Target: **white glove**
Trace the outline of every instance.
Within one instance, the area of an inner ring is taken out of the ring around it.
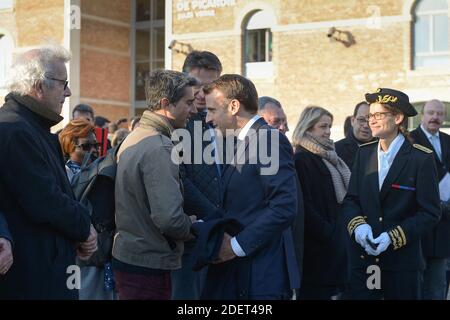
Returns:
[[[374,255],[376,256],[387,250],[387,249],[391,243],[391,240],[387,232],[384,232],[380,234],[380,236],[373,240],[374,243],[379,245],[378,246],[377,249]]]
[[[373,241],[373,237],[372,230],[369,224],[363,224],[361,225],[360,225],[354,230],[356,242],[362,246],[365,249],[368,245],[366,242],[366,237],[367,237],[372,241]]]

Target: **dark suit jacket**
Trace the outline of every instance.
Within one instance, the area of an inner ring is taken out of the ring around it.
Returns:
[[[442,215],[441,219],[437,226],[430,232],[426,234],[423,238],[422,244],[425,257],[434,257],[445,258],[450,257],[450,216],[449,218],[446,210]],[[446,173],[450,172],[450,136],[442,132],[439,132],[439,137],[441,145],[442,157],[442,162],[434,151],[434,158],[437,168],[439,181],[444,177]],[[420,127],[420,126],[411,132],[411,136],[414,138],[415,142],[435,151],[425,134]]]
[[[8,227],[7,222],[3,214],[0,211],[0,238],[5,238],[9,240],[10,241],[12,241],[12,237],[9,231]]]
[[[0,160],[0,211],[4,214],[14,241],[14,263],[8,273],[0,279],[0,299],[78,299],[78,291],[67,289],[67,280],[70,275],[66,273],[68,266],[75,265],[75,243],[88,239],[90,228],[90,217],[87,209],[75,201],[65,170],[62,154],[57,136],[50,133],[50,127],[57,123],[44,114],[45,107],[37,104],[28,98],[7,95],[5,104],[0,110],[0,149],[2,153]]]
[[[300,287],[303,282],[303,272],[304,258],[305,236],[305,212],[303,194],[303,187],[297,176],[296,183],[297,181],[297,196],[298,198],[297,213],[292,226],[292,234],[296,256],[296,259],[298,267],[298,273],[300,281]]]
[[[219,299],[257,298],[259,296],[281,297],[288,293],[292,287],[298,288],[298,273],[290,228],[297,213],[297,186],[291,145],[283,134],[267,125],[262,118],[254,123],[245,141],[245,153],[237,151],[238,164],[225,166],[222,179],[223,183],[223,202],[225,213],[224,217],[237,219],[245,228],[235,237],[246,254],[246,258],[237,258],[221,264],[210,266],[205,286],[205,291],[214,292],[214,296],[204,296],[204,298]],[[277,174],[263,175],[260,170],[271,166],[266,165],[254,158],[255,154],[250,149],[259,143],[260,148],[264,147],[272,151],[273,157],[279,159]],[[277,138],[262,139],[260,134],[264,132],[270,132]]]
[[[421,237],[432,229],[440,219],[440,208],[436,167],[431,154],[413,147],[408,140],[404,141],[394,160],[380,190],[378,180],[378,164],[377,153],[378,143],[374,143],[360,147],[356,159],[343,209],[345,215],[347,228],[352,237],[350,253],[353,268],[365,268],[372,264],[378,264],[383,270],[411,271],[424,269],[424,263],[421,245]],[[354,229],[359,225],[366,222],[372,227],[374,237],[378,237],[383,232],[391,232],[396,234],[395,240],[385,252],[376,257],[366,255],[365,251],[354,239]]]
[[[341,207],[337,202],[330,172],[320,157],[300,147],[295,154],[295,165],[299,179],[304,187],[302,190],[305,208],[305,225],[304,266],[303,283],[310,285],[344,285],[348,280],[348,270],[347,247],[348,238],[345,230]]]

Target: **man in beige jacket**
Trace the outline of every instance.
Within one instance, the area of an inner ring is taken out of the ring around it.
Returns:
[[[113,265],[119,299],[171,299],[171,286],[170,271],[181,267],[181,258],[183,250],[183,241],[189,239],[191,222],[195,220],[195,216],[189,217],[183,211],[183,197],[179,177],[179,167],[171,159],[173,144],[171,138],[174,129],[184,128],[189,116],[196,113],[193,90],[196,81],[179,72],[164,70],[156,70],[150,74],[146,82],[146,89],[148,110],[142,115],[140,126],[127,136],[118,152],[118,163],[115,188],[116,220],[117,229],[113,247]]]

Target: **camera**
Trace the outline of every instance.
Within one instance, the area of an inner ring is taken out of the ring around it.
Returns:
[[[172,50],[175,45],[177,41],[176,40],[172,40],[169,45],[168,48],[168,49]]]
[[[328,32],[327,34],[327,38],[328,36],[329,38],[333,36],[336,31],[336,28],[335,27],[331,27]]]

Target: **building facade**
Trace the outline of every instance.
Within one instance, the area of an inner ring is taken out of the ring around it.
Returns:
[[[364,99],[364,94],[379,87],[392,87],[406,92],[419,109],[426,100],[439,99],[446,102],[448,110],[446,126],[450,126],[450,0],[183,0],[0,0],[11,5],[0,10],[0,43],[12,42],[12,55],[50,38],[65,44],[74,53],[70,67],[70,85],[73,95],[64,111],[68,120],[71,107],[80,102],[92,104],[96,112],[113,120],[141,113],[145,108],[144,79],[146,72],[161,67],[180,70],[186,54],[193,50],[208,50],[214,52],[222,61],[225,73],[240,73],[253,80],[260,94],[276,97],[284,105],[292,131],[303,108],[311,104],[324,106],[335,115],[335,123],[332,138],[337,139],[343,136],[342,127],[345,117],[352,113],[354,105]],[[413,119],[411,125],[416,125],[419,119]]]

